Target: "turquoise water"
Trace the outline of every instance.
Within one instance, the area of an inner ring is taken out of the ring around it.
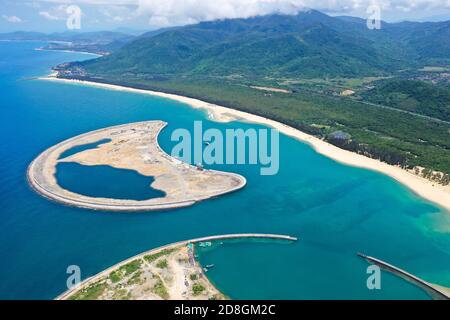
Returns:
[[[131,200],[146,200],[165,196],[164,192],[150,187],[154,180],[153,177],[144,176],[133,170],[119,169],[105,165],[87,166],[76,163],[68,162],[62,162],[57,165],[56,178],[60,186],[64,189],[80,194],[91,197],[109,198]]]
[[[245,128],[257,126],[243,123],[220,124],[208,121],[203,112],[166,99],[89,87],[27,79],[49,72],[50,66],[69,60],[85,59],[90,56],[71,53],[34,51],[41,43],[0,42],[0,131],[2,138],[0,159],[0,299],[51,299],[65,290],[67,265],[79,265],[85,278],[137,253],[175,241],[217,234],[251,232],[279,233],[297,236],[301,239],[292,245],[242,243],[225,245],[201,255],[201,261],[217,264],[209,273],[211,280],[228,295],[235,298],[274,298],[429,299],[421,290],[386,273],[382,274],[382,291],[370,291],[365,288],[367,263],[356,256],[356,252],[362,252],[390,262],[428,280],[450,286],[450,214],[422,199],[391,179],[377,173],[341,165],[314,152],[309,146],[284,136],[280,139],[280,170],[277,176],[259,176],[259,167],[221,165],[214,168],[243,174],[249,182],[243,190],[186,208],[171,211],[125,214],[93,211],[69,207],[54,203],[34,193],[27,184],[25,174],[28,164],[43,150],[70,137],[100,128],[136,121],[159,119],[169,123],[160,135],[159,142],[166,151],[171,151],[170,132],[176,128],[193,128],[193,120],[203,120],[205,128]]]

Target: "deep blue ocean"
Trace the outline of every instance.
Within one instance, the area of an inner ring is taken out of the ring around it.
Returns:
[[[261,176],[257,166],[222,165],[214,168],[243,174],[248,180],[247,186],[238,192],[203,202],[191,207],[171,211],[140,213],[99,212],[65,206],[49,201],[32,191],[26,181],[26,167],[43,150],[67,138],[96,129],[137,121],[159,119],[170,123],[159,136],[160,143],[167,152],[171,150],[170,132],[176,128],[193,128],[193,120],[204,120],[204,127],[227,128],[245,128],[258,126],[237,122],[222,124],[209,121],[206,114],[183,104],[166,99],[71,84],[64,84],[32,79],[50,73],[50,67],[61,62],[93,58],[82,54],[33,50],[43,44],[36,42],[0,42],[0,264],[0,299],[51,299],[66,290],[66,266],[79,265],[84,279],[124,259],[143,251],[176,241],[217,234],[254,232],[289,234],[300,238],[294,244],[258,243],[252,242],[232,243],[199,253],[201,263],[214,263],[215,267],[208,272],[210,279],[226,294],[233,298],[260,299],[430,299],[424,292],[403,280],[382,272],[381,290],[367,290],[367,263],[355,255],[360,252],[382,259],[432,282],[450,286],[450,213],[420,198],[390,178],[377,173],[343,165],[316,153],[307,145],[282,135],[280,139],[280,172],[274,176]]]

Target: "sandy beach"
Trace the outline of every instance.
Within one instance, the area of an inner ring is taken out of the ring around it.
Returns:
[[[76,53],[88,55],[92,55],[97,57],[101,57],[103,55],[99,54],[85,51],[80,51],[65,49],[66,50],[51,49],[39,48],[34,49],[37,51],[61,52],[72,53]]]
[[[157,96],[174,100],[187,104],[195,108],[205,110],[212,120],[220,122],[228,122],[236,120],[261,124],[277,129],[279,132],[299,140],[308,144],[317,152],[338,162],[348,165],[376,171],[389,176],[401,183],[420,196],[450,211],[450,186],[443,186],[416,175],[399,167],[390,165],[380,161],[339,148],[320,139],[294,128],[273,120],[252,114],[213,104],[203,101],[178,95],[148,90],[137,89],[115,85],[94,82],[56,78],[54,73],[50,76],[38,78],[44,80],[71,83],[98,87],[113,90],[132,92]]]

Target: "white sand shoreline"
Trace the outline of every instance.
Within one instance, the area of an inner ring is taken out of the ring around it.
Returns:
[[[98,57],[102,57],[102,55],[100,54],[90,52],[86,51],[80,51],[65,49],[60,49],[62,50],[56,49],[55,49],[37,48],[33,49],[36,51],[40,51],[57,52],[73,53],[77,53],[86,55],[90,55]]]
[[[443,186],[416,175],[403,169],[347,150],[341,149],[318,138],[279,122],[260,116],[237,110],[220,106],[196,99],[173,94],[127,87],[95,82],[56,78],[53,74],[47,77],[42,77],[38,79],[53,81],[79,84],[114,90],[132,92],[157,96],[174,100],[187,104],[194,108],[206,110],[215,121],[222,122],[227,122],[235,120],[241,120],[253,123],[262,124],[277,129],[282,133],[308,144],[317,152],[323,155],[343,164],[375,171],[382,173],[389,176],[402,184],[418,195],[427,200],[432,202],[445,209],[450,211],[450,186]]]

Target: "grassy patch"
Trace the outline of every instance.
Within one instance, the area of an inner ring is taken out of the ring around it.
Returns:
[[[173,248],[171,249],[164,249],[154,254],[144,256],[144,259],[148,262],[152,262],[163,256],[168,255],[177,250],[179,248]]]
[[[69,300],[95,300],[99,298],[104,292],[107,288],[108,287],[105,281],[99,281],[89,285],[88,287],[78,291],[78,292],[69,297]]]
[[[135,272],[129,280],[128,279],[127,285],[141,284],[143,281],[141,279],[142,272],[140,271],[136,271],[138,272]]]
[[[136,259],[120,267],[116,270],[112,272],[111,273],[109,277],[112,282],[116,283],[123,279],[123,277],[127,276],[131,274],[139,269],[142,263],[142,260],[138,259]]]
[[[198,279],[198,275],[196,274],[191,274],[190,276],[190,280],[192,280],[193,281]]]
[[[168,267],[168,264],[167,259],[163,259],[159,261],[158,261],[156,265],[159,268],[164,269]]]
[[[193,293],[194,295],[198,295],[202,293],[206,288],[202,285],[198,283],[195,283],[192,287]]]
[[[113,296],[113,300],[130,300],[131,296],[131,294],[129,291],[128,293],[126,289],[120,289],[116,291]]]
[[[158,281],[157,282],[153,288],[153,292],[159,296],[163,299],[165,299],[165,300],[169,298],[169,295],[165,286],[161,279],[161,278],[158,277]]]

